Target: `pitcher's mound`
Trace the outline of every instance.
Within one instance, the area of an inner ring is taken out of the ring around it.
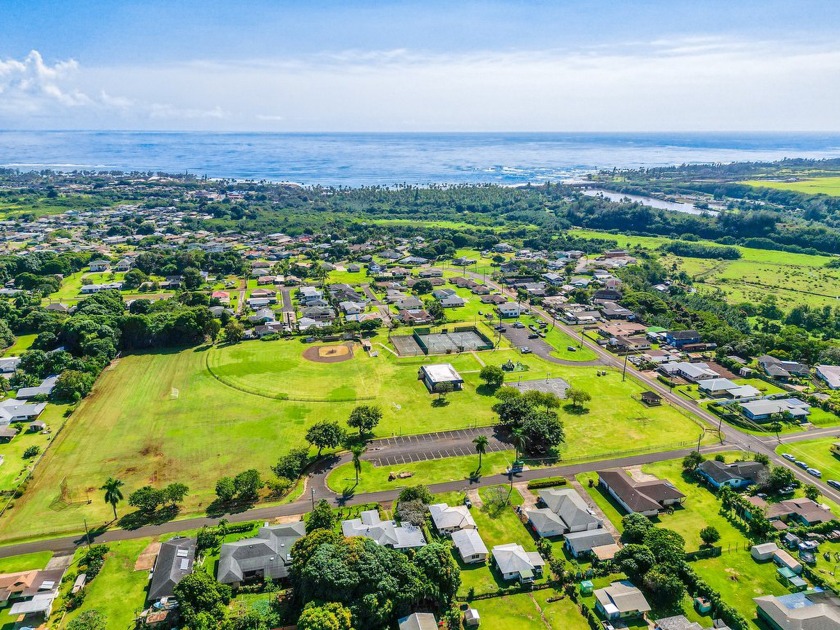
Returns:
[[[308,360],[321,363],[333,363],[345,361],[353,358],[352,343],[330,346],[316,346],[308,348],[303,354],[303,357]]]

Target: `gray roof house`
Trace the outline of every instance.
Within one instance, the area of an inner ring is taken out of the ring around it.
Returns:
[[[445,503],[429,505],[429,509],[432,520],[437,530],[441,533],[450,534],[456,531],[466,529],[476,529],[476,524],[469,510],[465,505],[449,506]]]
[[[395,549],[412,548],[425,546],[426,542],[421,529],[413,525],[408,524],[400,526],[396,525],[395,521],[382,521],[377,510],[362,511],[359,518],[342,521],[342,532],[345,537],[359,536],[372,539],[379,545],[391,547]]]
[[[438,630],[437,621],[432,613],[413,613],[413,614],[399,619],[398,624],[399,630]]]
[[[550,510],[559,516],[566,526],[566,532],[575,532],[600,528],[602,524],[600,520],[592,514],[585,502],[574,489],[547,489],[539,491],[539,500]]]
[[[55,376],[50,376],[43,380],[40,386],[20,388],[15,396],[18,398],[25,399],[32,398],[39,395],[50,395],[59,376]]]
[[[640,616],[652,609],[640,590],[627,580],[614,582],[608,587],[596,590],[594,594],[596,599],[596,608],[607,620],[621,619]]]
[[[771,628],[783,628],[787,630],[835,630],[840,628],[840,599],[830,591],[823,592],[820,588],[815,590],[786,595],[779,597],[770,595],[754,598],[757,608],[758,618]]]
[[[148,602],[155,602],[165,597],[172,597],[174,593],[174,588],[180,581],[184,577],[192,572],[196,553],[196,538],[176,538],[162,544],[156,559],[147,598]]]
[[[452,541],[463,561],[469,564],[487,561],[488,551],[485,544],[476,529],[462,529],[452,533]]]
[[[539,553],[526,551],[521,545],[513,543],[495,546],[492,550],[493,561],[505,580],[517,579],[521,583],[529,583],[533,582],[534,577],[542,574],[542,568],[546,563]]]
[[[46,403],[27,403],[23,401],[12,398],[0,401],[0,426],[15,422],[23,422],[36,420],[46,407]]]
[[[294,542],[306,535],[304,522],[295,523],[261,527],[256,537],[244,539],[222,545],[218,567],[217,580],[222,583],[236,585],[251,578],[261,579],[267,577],[273,579],[287,578],[291,562],[290,551]]]
[[[575,558],[589,554],[593,548],[608,545],[613,545],[615,541],[610,533],[605,529],[597,529],[595,530],[587,530],[566,534],[565,539],[565,546]]]

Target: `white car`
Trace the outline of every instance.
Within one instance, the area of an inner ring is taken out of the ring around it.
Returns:
[[[795,456],[789,453],[782,453],[782,457],[787,460],[792,462],[796,460]]]
[[[811,475],[818,478],[821,478],[822,474],[818,469],[812,468],[807,468],[806,472]]]

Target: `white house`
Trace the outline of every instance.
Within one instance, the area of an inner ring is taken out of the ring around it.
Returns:
[[[816,365],[816,375],[823,380],[831,390],[840,389],[840,366],[822,365]]]
[[[505,580],[518,580],[521,584],[533,582],[535,576],[540,577],[545,562],[538,552],[527,552],[521,545],[513,543],[495,546],[492,551],[492,555],[494,563]]]
[[[432,520],[439,533],[444,534],[452,534],[453,532],[465,529],[476,529],[476,524],[469,510],[465,505],[449,506],[444,503],[430,505],[429,508]]]
[[[506,318],[515,318],[520,316],[522,310],[519,304],[512,302],[508,302],[498,306],[497,309],[501,317]]]
[[[465,563],[470,564],[485,562],[488,556],[488,551],[484,543],[476,529],[464,529],[453,532],[452,539],[454,545],[462,559]]]

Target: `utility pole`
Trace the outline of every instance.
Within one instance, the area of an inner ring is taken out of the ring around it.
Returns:
[[[311,488],[311,498],[312,508],[314,512],[315,506],[315,487]]]
[[[625,357],[622,375],[622,383],[623,381],[624,383],[626,374],[628,357],[629,357],[629,353],[625,353]]]

